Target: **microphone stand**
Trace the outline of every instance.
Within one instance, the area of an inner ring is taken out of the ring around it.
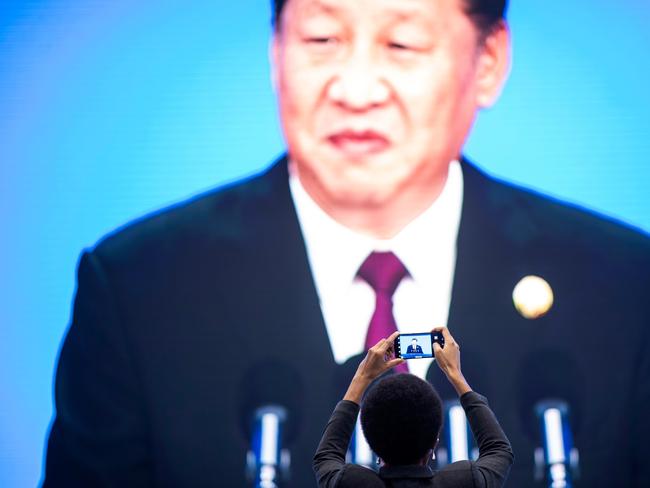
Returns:
[[[568,404],[561,400],[554,400],[550,399],[538,402],[535,406],[535,412],[540,422],[541,431],[543,442],[543,448],[537,448],[535,452],[536,480],[546,479],[546,485],[550,488],[573,488],[573,479],[579,476],[579,452],[573,445],[573,439],[568,420],[569,408]]]
[[[254,488],[278,488],[280,480],[288,479],[290,461],[290,454],[288,450],[282,449],[283,429],[287,416],[286,408],[275,405],[267,405],[257,409],[254,414],[251,449],[247,453],[247,468],[248,478],[252,479]]]

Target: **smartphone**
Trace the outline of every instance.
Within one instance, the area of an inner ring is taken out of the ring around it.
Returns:
[[[398,358],[410,359],[429,358],[434,357],[433,348],[433,343],[436,342],[442,347],[444,347],[444,338],[441,332],[438,331],[434,332],[410,333],[398,335],[394,344],[395,356]]]

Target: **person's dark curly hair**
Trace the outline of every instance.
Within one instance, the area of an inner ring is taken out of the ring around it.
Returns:
[[[505,18],[508,5],[508,0],[458,0],[463,2],[465,12],[475,25],[484,38]],[[284,6],[288,0],[273,0],[273,12],[272,23],[277,28]]]
[[[435,446],[442,423],[442,403],[438,394],[429,383],[411,374],[394,374],[380,380],[369,389],[362,403],[361,410],[361,424],[365,437],[373,451],[388,465],[408,465],[418,463],[429,450]]]

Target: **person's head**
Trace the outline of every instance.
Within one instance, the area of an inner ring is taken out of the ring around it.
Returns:
[[[387,465],[404,465],[419,464],[430,451],[435,448],[442,423],[442,403],[440,397],[429,383],[411,374],[394,374],[379,380],[367,393],[361,405],[361,423],[364,434],[371,448]]]
[[[417,343],[417,339],[412,339],[412,345],[416,345]]]
[[[477,29],[485,35],[489,33],[499,22],[505,19],[508,5],[508,0],[461,0],[463,3],[463,7],[466,14],[474,23]],[[273,0],[272,24],[274,28],[278,28],[282,12],[288,0]]]
[[[275,0],[276,23],[272,45],[273,76],[278,93],[281,121],[290,156],[296,164],[302,184],[323,208],[362,208],[381,207],[401,195],[418,198],[440,189],[446,177],[449,162],[458,157],[479,108],[490,106],[497,97],[508,72],[509,34],[504,20],[505,0]]]

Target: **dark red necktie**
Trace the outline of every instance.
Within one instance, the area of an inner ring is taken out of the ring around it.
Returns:
[[[402,262],[391,252],[372,252],[363,263],[359,269],[358,276],[367,282],[374,289],[376,296],[376,305],[368,329],[365,344],[365,351],[376,344],[380,339],[388,337],[397,330],[396,322],[393,313],[393,306],[392,297],[402,279],[409,274]],[[398,372],[408,372],[408,367],[405,362],[394,368]]]

